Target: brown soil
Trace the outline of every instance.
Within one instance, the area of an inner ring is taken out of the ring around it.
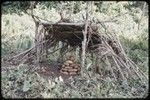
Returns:
[[[60,72],[60,67],[63,65],[61,63],[55,62],[54,62],[50,64],[45,62],[40,64],[40,69],[37,70],[39,71],[37,71],[40,76],[46,78],[55,78],[61,76],[64,81],[64,82],[68,82],[69,81],[71,76],[74,77],[78,75],[71,74],[73,75],[68,75],[61,73]]]
[[[35,68],[37,67],[38,69],[36,71],[40,76],[46,79],[49,79],[58,78],[60,75],[65,83],[70,82],[70,80],[71,76],[72,76],[73,79],[75,76],[78,76],[73,74],[74,75],[67,75],[66,75],[62,73],[60,73],[60,68],[62,65],[62,64],[55,61],[56,62],[54,62],[50,64],[48,62],[44,62],[40,63],[40,64],[39,66],[32,63],[31,66],[29,63],[28,66],[32,67],[30,68]],[[17,68],[18,65],[14,64],[11,63],[6,61],[2,61],[2,68],[1,66],[3,72],[4,71],[13,69]]]

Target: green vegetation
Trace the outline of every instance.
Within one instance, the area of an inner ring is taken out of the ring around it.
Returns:
[[[37,66],[30,65],[26,64],[14,65],[13,66],[6,63],[3,60],[11,57],[17,54],[30,48],[34,45],[35,31],[35,25],[33,19],[23,11],[30,6],[28,1],[24,2],[17,1],[13,2],[9,2],[4,2],[2,5],[1,35],[1,39],[2,43],[1,45],[2,67],[1,74],[2,96],[5,98],[138,98],[136,97],[142,98],[147,96],[148,90],[148,81],[146,85],[138,80],[130,80],[126,85],[126,81],[117,82],[113,80],[108,77],[103,79],[97,74],[93,75],[93,72],[88,69],[92,69],[92,65],[94,62],[89,58],[86,59],[86,64],[85,68],[84,77],[79,76],[69,85],[63,83],[60,78],[51,79],[46,79],[42,77],[36,72]],[[149,57],[148,56],[149,49],[148,44],[148,6],[146,2],[141,2],[137,1],[131,2],[128,1],[124,2],[106,2],[95,2],[93,9],[93,14],[91,17],[99,19],[101,21],[110,21],[106,23],[107,28],[118,35],[121,42],[125,51],[130,58],[135,62],[144,73],[148,76],[149,67],[148,62]],[[85,15],[85,2],[81,1],[76,1],[68,2],[70,1],[62,2],[54,1],[50,2],[46,1],[47,2],[39,2],[33,10],[35,15],[47,20],[54,22],[57,22],[60,18],[58,11],[61,10],[61,6],[63,7],[63,11],[66,13],[66,17],[70,17],[70,19],[76,22],[80,22],[83,21],[82,14]],[[58,59],[59,53],[57,52],[49,56],[49,59],[54,60]],[[102,28],[98,30],[104,34],[104,30]],[[113,20],[115,20],[114,22],[110,22]]]

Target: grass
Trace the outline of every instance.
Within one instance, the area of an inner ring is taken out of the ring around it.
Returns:
[[[98,74],[93,75],[93,71],[86,71],[93,67],[92,66],[93,62],[88,58],[86,62],[84,77],[78,76],[72,83],[68,84],[63,83],[60,78],[52,79],[46,79],[40,76],[34,69],[36,66],[21,64],[17,66],[13,66],[5,64],[2,64],[2,70],[1,74],[2,76],[1,80],[2,84],[2,96],[5,98],[63,98],[127,98],[146,97],[148,86],[143,85],[143,83],[138,80],[129,80],[128,85],[126,85],[126,82],[116,82],[108,77],[102,80]],[[138,32],[136,28],[137,23],[135,23],[132,15],[128,14],[128,15],[116,18],[118,21],[118,23],[107,23],[108,28],[112,27],[113,31],[114,31],[120,35],[120,39],[125,50],[127,54],[136,64],[140,66],[140,70],[141,68],[147,76],[148,74],[148,37],[147,39],[148,33],[148,18],[144,17],[141,23],[141,28]],[[14,14],[8,14],[2,15],[2,28],[1,32],[2,32],[1,36],[2,42],[1,47],[2,45],[2,57],[10,57],[11,52],[13,55],[25,50],[33,46],[35,29],[34,23],[32,19],[29,15],[22,13],[21,17],[20,15]],[[34,11],[35,15],[39,16],[43,18],[54,22],[59,21],[60,17],[55,9],[48,10],[47,8],[43,9],[41,5],[38,5]],[[105,20],[109,19],[109,16],[113,16],[113,14],[117,15],[115,11],[117,4],[111,7],[115,10],[109,10],[108,14],[104,13],[94,13],[96,17],[102,19],[100,20]],[[49,58],[55,60],[58,58],[58,53],[53,54],[55,55],[50,55]],[[79,20],[82,11],[81,12],[72,16],[76,18],[75,21]],[[121,7],[123,6],[118,6],[122,9],[122,11],[126,10]],[[136,12],[135,17],[139,16]],[[88,73],[91,77],[91,78],[87,75]]]
[[[39,75],[36,71],[33,70],[35,66],[30,66],[23,64],[22,64],[18,66],[14,66],[14,68],[5,70],[6,71],[2,71],[2,94],[4,98],[38,98],[36,97],[43,98],[117,98],[121,97],[122,98],[126,98],[131,97],[129,98],[141,97],[143,96],[146,90],[146,86],[142,85],[143,84],[138,81],[140,80],[132,80],[127,84],[131,84],[129,86],[124,83],[120,82],[115,82],[111,79],[109,77],[104,80],[100,79],[99,75],[94,76],[90,78],[88,77],[80,77],[75,78],[75,80],[70,83],[66,84],[61,81],[60,78],[50,79],[45,79]],[[13,66],[8,66],[6,67],[10,68]]]

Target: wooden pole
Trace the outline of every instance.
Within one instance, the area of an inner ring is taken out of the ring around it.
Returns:
[[[85,26],[85,30],[83,31],[83,35],[82,48],[82,63],[81,76],[83,74],[83,70],[85,63],[85,53],[86,55],[85,51],[86,53],[86,49],[87,35],[88,21],[88,13],[89,7],[88,9],[89,3],[88,1],[86,4],[87,5],[86,8],[86,15]]]
[[[43,27],[44,26],[40,25],[37,30],[36,36],[35,39],[37,39],[35,44],[37,45],[38,44],[41,42],[43,37],[42,38],[43,31]],[[43,47],[42,49],[43,44],[41,45],[36,47],[36,51],[37,59],[38,64],[41,60],[41,55],[42,51]]]

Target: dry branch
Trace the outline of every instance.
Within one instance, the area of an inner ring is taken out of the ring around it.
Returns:
[[[119,65],[118,64],[118,63],[114,57],[113,55],[112,57],[120,73],[123,80],[126,80],[126,78],[125,78],[123,73]]]
[[[16,55],[9,59],[7,60],[10,61],[13,59],[19,59],[21,56],[21,58],[28,54],[29,53],[35,51],[36,46],[40,45],[48,41],[42,41],[42,42],[34,46],[27,50]]]
[[[45,26],[55,25],[64,26],[62,25],[69,26],[84,26],[86,24],[82,23],[68,23],[64,22],[56,23],[52,23],[44,22],[39,23]]]
[[[89,2],[87,2],[86,9],[87,7],[86,13],[86,17],[85,26],[85,30],[83,31],[83,35],[82,48],[82,69],[84,67],[85,63],[85,55],[86,47],[87,43],[86,45],[87,39],[87,33],[88,23],[88,19],[89,15],[88,17],[88,11],[89,7],[87,6],[89,6]]]
[[[108,64],[108,68],[109,67],[111,72],[113,76],[115,81],[117,80],[117,79],[111,66],[111,64],[107,56],[106,59],[106,60]]]

